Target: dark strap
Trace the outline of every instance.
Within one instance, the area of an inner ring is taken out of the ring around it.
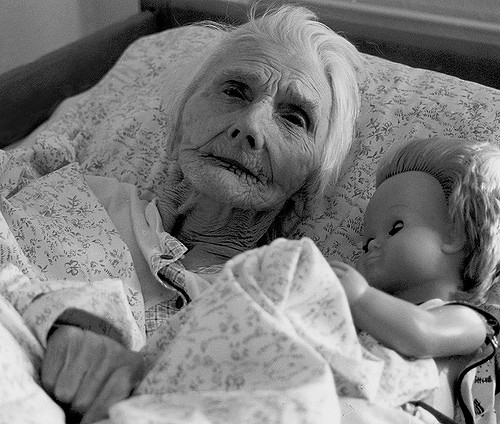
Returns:
[[[496,383],[499,377],[498,362],[496,355],[498,346],[498,342],[497,338],[500,331],[500,324],[495,316],[483,309],[473,304],[467,302],[457,301],[449,304],[456,304],[465,306],[473,309],[484,317],[488,325],[493,333],[486,336],[485,344],[491,348],[490,352],[485,354],[485,356],[470,364],[461,372],[455,384],[455,392],[466,423],[467,424],[475,424],[475,415],[473,411],[469,410],[463,398],[461,388],[463,380],[468,372],[492,359],[494,360],[495,384],[495,394],[499,392],[499,387]]]
[[[422,401],[416,401],[411,403],[415,405],[422,408],[429,412],[437,419],[440,424],[459,424],[458,422],[450,418],[434,408]]]
[[[492,329],[492,334],[488,334],[485,341],[486,345],[491,347],[491,351],[481,358],[469,364],[460,374],[455,383],[455,392],[466,423],[467,424],[474,424],[475,420],[475,416],[473,412],[469,410],[462,396],[461,387],[463,380],[468,372],[493,358],[495,362],[495,373],[497,382],[500,374],[496,356],[498,345],[497,337],[500,331],[500,325],[498,320],[492,314],[477,306],[467,302],[457,301],[448,303],[446,305],[461,305],[473,309],[484,317],[488,326]],[[442,424],[458,424],[456,421],[448,417],[439,411],[422,401],[416,401],[411,403],[428,411]],[[499,393],[499,387],[496,383],[495,393]]]

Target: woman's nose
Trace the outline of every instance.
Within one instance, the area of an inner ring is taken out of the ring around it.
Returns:
[[[261,111],[252,110],[254,111],[245,111],[245,114],[238,119],[228,130],[230,138],[236,141],[239,141],[248,147],[253,150],[260,150],[264,147],[265,141],[264,143],[263,129],[265,125]]]

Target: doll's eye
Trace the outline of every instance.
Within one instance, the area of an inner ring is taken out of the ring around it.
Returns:
[[[404,225],[403,221],[399,220],[393,224],[392,228],[389,232],[389,235],[393,236],[394,235],[402,229],[403,229]]]
[[[363,245],[362,250],[366,253],[368,253],[369,243],[374,240],[373,238],[369,238],[365,244]]]

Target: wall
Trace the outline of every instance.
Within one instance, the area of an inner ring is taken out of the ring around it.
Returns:
[[[304,0],[296,1],[314,10],[322,21],[351,40],[362,52],[378,56],[415,67],[430,69],[500,89],[500,0]],[[201,18],[219,19],[234,23],[240,22],[246,18],[246,7],[258,0],[170,0],[170,9],[174,15],[174,20],[179,23],[188,23]],[[290,0],[261,0],[261,5],[288,3]],[[143,3],[156,3],[162,0],[143,0]]]
[[[0,74],[17,66],[33,61],[44,54],[76,40],[116,21],[131,15],[139,10],[139,0],[0,0]]]

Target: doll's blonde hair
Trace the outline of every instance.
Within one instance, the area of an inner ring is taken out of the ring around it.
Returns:
[[[500,146],[489,142],[476,142],[463,139],[430,138],[411,140],[403,144],[397,142],[382,158],[376,171],[376,184],[377,188],[386,179],[396,174],[409,171],[419,171],[428,173],[439,181],[447,200],[449,216],[455,228],[463,230],[466,237],[462,270],[463,291],[466,299],[479,303],[484,302],[487,293],[494,283],[498,283],[500,279]]]

